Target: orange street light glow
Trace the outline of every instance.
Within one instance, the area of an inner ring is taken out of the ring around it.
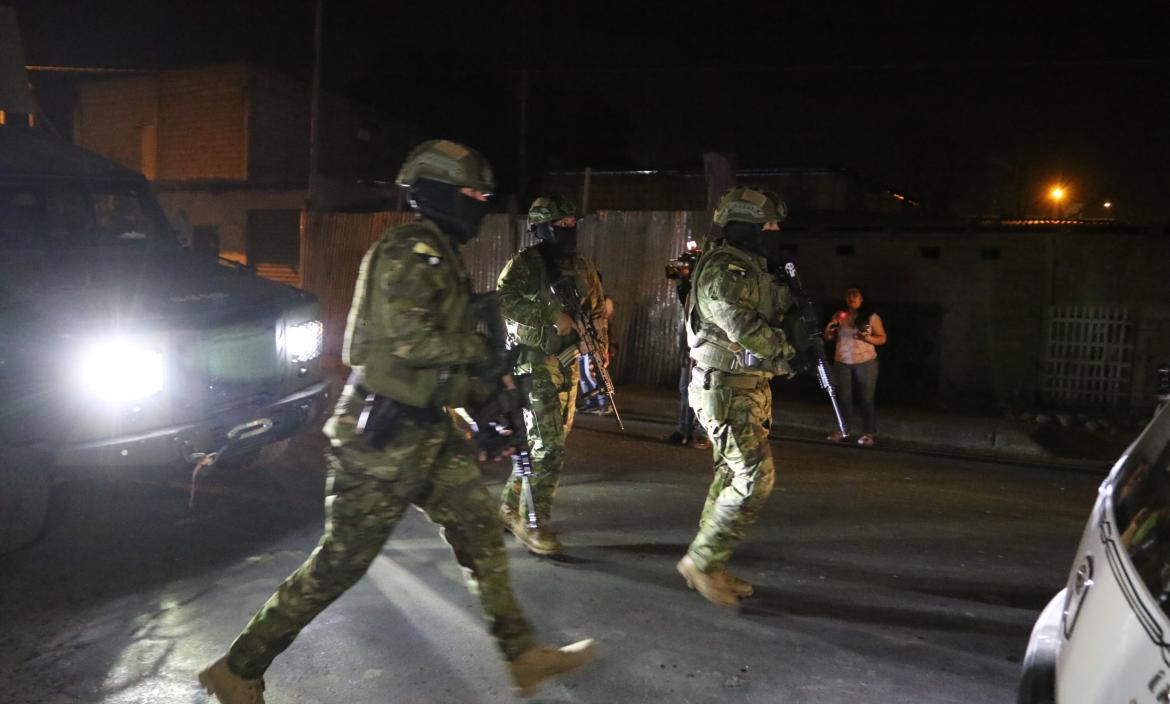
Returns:
[[[1065,191],[1063,187],[1057,186],[1052,188],[1050,192],[1050,196],[1053,200],[1058,201],[1062,200],[1065,195]]]

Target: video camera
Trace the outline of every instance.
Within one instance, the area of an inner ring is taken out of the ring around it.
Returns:
[[[692,240],[687,242],[687,248],[677,258],[669,260],[665,267],[665,275],[667,279],[676,280],[688,280],[695,264],[702,252],[695,241]]]

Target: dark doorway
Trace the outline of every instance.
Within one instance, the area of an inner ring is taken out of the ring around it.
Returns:
[[[218,227],[214,225],[194,225],[192,229],[192,251],[196,253],[204,253],[213,256],[218,256],[220,249],[220,244],[218,231]]]
[[[248,264],[254,267],[264,264],[271,264],[299,269],[300,259],[300,209],[265,209],[248,211],[246,229],[246,253]]]
[[[288,209],[249,210],[247,214],[246,251],[248,265],[263,277],[296,287],[300,287],[300,210]]]

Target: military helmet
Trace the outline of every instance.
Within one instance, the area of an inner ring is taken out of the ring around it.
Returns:
[[[394,182],[401,187],[413,187],[422,178],[461,187],[473,188],[489,195],[494,189],[494,181],[491,167],[484,155],[476,150],[453,141],[436,139],[427,141],[415,147],[406,158]]]
[[[714,212],[714,221],[717,225],[724,226],[730,221],[740,221],[759,224],[783,221],[787,215],[786,205],[774,194],[750,187],[735,187],[723,195]]]
[[[540,196],[531,205],[528,212],[528,223],[529,227],[548,222],[554,222],[563,218],[577,215],[575,205],[567,199],[554,196]]]

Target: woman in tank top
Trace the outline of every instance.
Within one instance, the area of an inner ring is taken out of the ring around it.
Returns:
[[[834,358],[834,380],[844,413],[852,415],[854,388],[858,389],[863,421],[863,434],[857,439],[858,445],[873,446],[876,430],[874,396],[878,374],[877,347],[886,343],[887,337],[880,317],[866,305],[859,287],[849,287],[845,293],[845,309],[837,312],[825,328],[824,335],[826,340],[837,340]],[[827,438],[834,442],[841,442],[845,439],[840,432],[835,432]]]

